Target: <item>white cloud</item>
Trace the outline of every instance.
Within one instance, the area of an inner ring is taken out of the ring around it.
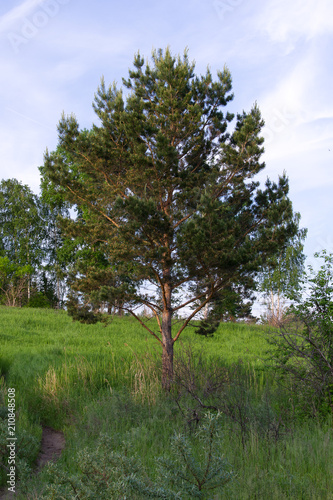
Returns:
[[[303,37],[308,40],[317,35],[322,35],[326,33],[331,33],[333,29],[333,3],[329,0],[272,0],[265,3],[262,13],[258,18],[258,27],[267,34],[273,42],[287,43],[288,50],[294,49],[296,40],[300,37]]]
[[[37,167],[43,163],[43,154],[46,147],[48,135],[47,131],[43,130],[39,127],[33,127],[27,128],[23,122],[17,128],[14,135],[13,130],[1,128],[0,132],[3,139],[0,146],[0,156],[1,158],[0,179],[15,178],[31,187],[34,192],[38,192],[39,186],[39,177]],[[44,143],[44,147],[36,147],[36,144]]]
[[[26,0],[16,7],[13,8],[0,18],[0,33],[6,31],[11,28],[13,24],[19,20],[21,20],[26,16],[33,10],[40,5],[40,0]]]
[[[330,86],[330,80],[322,73],[325,62],[320,46],[314,43],[306,46],[294,67],[285,67],[285,73],[277,74],[275,87],[267,90],[258,100],[266,125],[263,134],[266,140],[265,145],[266,152],[265,159],[268,164],[275,163],[291,166],[293,176],[299,190],[322,185],[332,184],[332,180],[327,178],[326,172],[330,158],[327,153],[331,147],[333,132],[333,105],[327,102],[327,93]],[[317,174],[314,179],[310,172],[315,163]]]

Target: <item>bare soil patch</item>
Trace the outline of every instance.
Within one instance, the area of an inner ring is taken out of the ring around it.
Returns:
[[[37,459],[37,467],[36,471],[37,473],[50,461],[56,461],[60,457],[61,453],[65,446],[65,439],[63,433],[55,430],[49,427],[43,427],[42,439],[41,444],[41,449],[39,455]]]

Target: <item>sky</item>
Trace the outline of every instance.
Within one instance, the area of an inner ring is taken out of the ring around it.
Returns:
[[[119,86],[131,67],[136,52],[150,59],[152,50],[169,46],[173,54],[182,54],[187,46],[190,60],[195,60],[197,74],[205,73],[208,65],[214,75],[226,65],[231,72],[235,97],[229,109],[233,113],[248,111],[257,102],[265,121],[265,169],[261,176],[262,182],[268,177],[274,181],[285,171],[289,178],[291,198],[294,210],[301,213],[301,227],[309,228],[305,248],[308,263],[317,266],[313,254],[324,249],[333,253],[333,98],[333,0],[170,0],[166,1],[140,0],[107,1],[103,0],[2,0],[0,6],[0,179],[16,178],[38,194],[40,181],[38,167],[43,164],[43,156],[46,148],[52,151],[57,145],[57,126],[62,112],[75,114],[82,128],[89,128],[97,121],[92,108],[93,97],[103,75],[108,84],[116,81]]]

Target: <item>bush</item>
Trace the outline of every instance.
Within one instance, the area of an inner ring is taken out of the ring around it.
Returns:
[[[37,292],[30,298],[27,304],[27,307],[36,308],[50,308],[53,306],[52,305],[49,299],[41,292]]]
[[[219,431],[220,425],[220,415],[207,414],[194,436],[190,437],[183,433],[175,434],[172,443],[172,456],[158,458],[159,477],[158,481],[152,479],[143,465],[139,457],[131,451],[131,441],[124,441],[119,451],[115,450],[117,443],[107,435],[101,435],[96,448],[86,448],[78,453],[76,459],[78,471],[72,474],[61,469],[60,465],[50,463],[45,470],[49,477],[48,485],[41,499],[48,500],[57,498],[76,499],[124,499],[128,498],[142,500],[149,498],[169,500],[181,500],[197,498],[203,499],[211,498],[210,492],[217,488],[221,488],[232,479],[233,473],[222,454],[222,443]]]
[[[314,413],[327,413],[333,411],[333,255],[324,252],[314,255],[324,259],[324,263],[318,272],[314,272],[313,268],[309,265],[309,274],[303,281],[303,294],[297,297],[290,296],[296,303],[290,309],[289,315],[290,321],[273,333],[270,340],[274,347],[271,357],[275,366],[284,374],[290,374],[294,389],[304,407]]]
[[[200,354],[195,356],[190,348],[176,357],[174,388],[173,394],[175,401],[185,420],[190,431],[194,429],[200,423],[207,410],[217,412],[224,418],[225,424],[229,426],[232,432],[239,436],[243,448],[244,450],[251,435],[261,436],[276,443],[285,433],[291,416],[285,406],[283,412],[279,411],[275,401],[280,398],[277,392],[273,392],[269,386],[262,383],[260,389],[260,395],[258,399],[258,380],[251,385],[248,369],[240,359],[237,364],[223,366],[217,361],[212,360],[207,364]]]
[[[211,498],[210,492],[216,489],[223,487],[234,478],[234,474],[223,455],[222,444],[222,439],[220,434],[221,420],[221,413],[216,413],[208,412],[205,416],[193,437],[190,437],[182,433],[175,434],[172,441],[172,447],[173,455],[171,459],[163,458],[159,460],[161,471],[161,475],[171,485],[178,490],[181,494],[180,498],[200,499]]]

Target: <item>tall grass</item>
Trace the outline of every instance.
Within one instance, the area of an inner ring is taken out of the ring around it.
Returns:
[[[19,396],[31,406],[32,412],[49,425],[60,426],[64,424],[67,413],[64,409],[72,402],[76,408],[84,403],[85,396],[110,388],[114,390],[126,386],[131,387],[136,396],[154,398],[160,387],[158,370],[161,354],[160,346],[138,323],[135,319],[128,317],[121,318],[115,317],[109,325],[85,325],[72,321],[64,311],[11,308],[0,307],[1,334],[0,371],[17,389]],[[214,338],[203,339],[193,333],[193,329],[188,328],[175,348],[176,353],[190,344],[193,352],[204,352],[208,361],[219,359],[228,364],[236,362],[241,358],[249,370],[261,370],[265,347],[265,342],[260,333],[260,328],[234,324],[221,325]]]
[[[160,380],[161,348],[132,317],[114,318],[110,325],[83,325],[72,322],[65,312],[33,309],[17,309],[0,307],[1,334],[0,365],[3,395],[6,385],[17,388],[18,427],[40,439],[40,425],[44,424],[63,429],[66,435],[66,448],[59,463],[61,474],[77,476],[76,455],[84,449],[95,450],[97,441],[105,434],[112,440],[112,449],[119,452],[125,447],[132,456],[139,456],[151,480],[159,482],[158,457],[172,458],[170,443],[175,432],[183,432],[190,439],[206,410],[192,395],[199,396],[200,401],[208,406],[220,405],[222,413],[223,452],[236,474],[236,478],[207,498],[248,499],[333,499],[333,460],[332,421],[300,420],[293,410],[294,397],[279,386],[264,362],[267,346],[262,327],[237,324],[222,324],[212,339],[194,335],[193,329],[187,328],[176,347],[176,363],[183,363],[182,380],[189,378],[193,392],[177,387],[168,395],[162,394]],[[37,478],[21,484],[22,499],[44,498],[51,477],[46,470]],[[195,451],[200,456],[200,443]],[[32,451],[32,462],[37,452]],[[222,377],[214,387],[217,377]]]

